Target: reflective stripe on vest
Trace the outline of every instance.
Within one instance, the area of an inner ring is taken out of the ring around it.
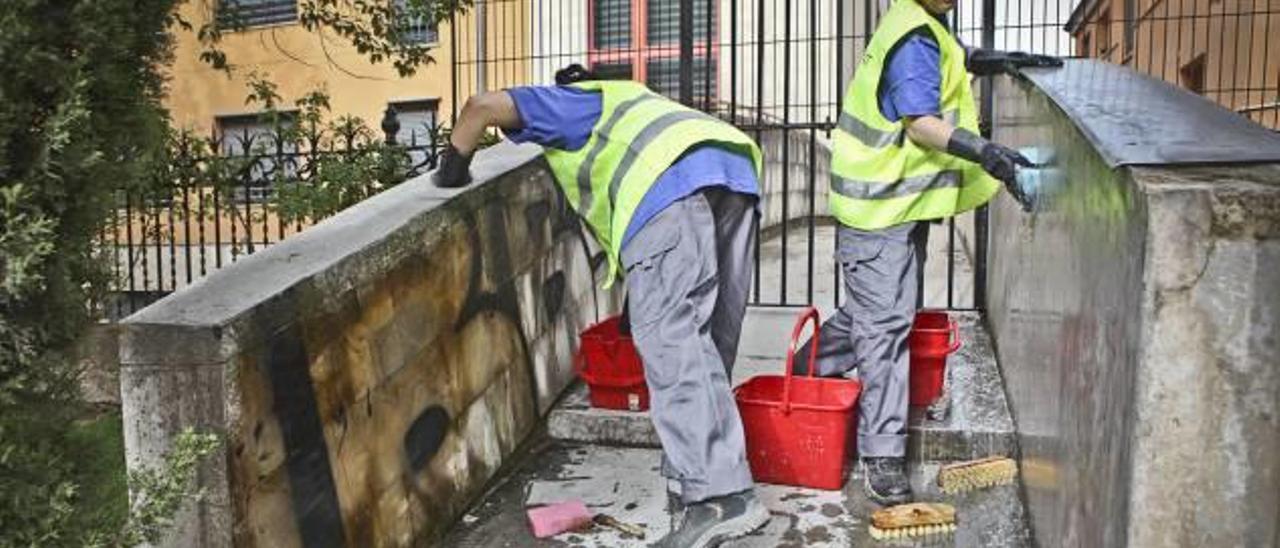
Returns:
[[[884,183],[869,181],[860,181],[844,178],[837,175],[832,175],[832,191],[849,198],[868,200],[898,198],[930,190],[960,186],[963,176],[962,172],[957,170],[948,170],[930,174],[908,177],[892,183]]]
[[[837,126],[838,129],[857,139],[869,148],[883,148],[896,143],[900,143],[905,130],[900,128],[889,131],[878,130],[869,126],[850,114],[843,112],[839,115]],[[942,119],[954,126],[960,121],[958,111],[953,109],[942,113]]]
[[[609,260],[607,287],[618,272],[622,236],[644,194],[672,163],[690,148],[705,143],[713,143],[751,157],[758,177],[762,170],[763,158],[755,142],[731,125],[704,113],[690,109],[654,93],[639,83],[625,81],[596,81],[573,84],[577,88],[601,93],[603,109],[586,145],[571,151],[547,148],[545,156],[566,196],[600,242]]]
[[[846,93],[833,141],[831,178],[829,196],[831,213],[843,224],[865,230],[875,230],[906,222],[947,217],[982,205],[999,190],[1000,185],[974,163],[918,145],[907,138],[903,120],[887,120],[881,111],[877,93],[888,56],[899,42],[913,32],[929,32],[939,44],[941,77],[940,104],[943,119],[954,126],[977,132],[977,111],[964,62],[964,51],[947,29],[914,0],[896,0],[881,19]]]
[[[697,119],[711,119],[711,117],[700,112],[688,111],[679,111],[665,114],[650,123],[637,135],[619,163],[609,184],[609,197],[611,201],[616,201],[619,188],[623,180],[632,168],[641,150],[651,144],[661,133],[679,122]]]
[[[603,139],[596,139],[585,159],[581,164],[578,171],[577,181],[579,192],[579,211],[587,211],[593,198],[591,171],[597,158],[604,149],[607,141]],[[600,128],[599,132],[606,135],[611,133],[616,125],[630,109],[643,102],[660,99],[657,95],[647,94],[642,94],[619,104],[606,122]],[[612,200],[616,192],[611,192]]]

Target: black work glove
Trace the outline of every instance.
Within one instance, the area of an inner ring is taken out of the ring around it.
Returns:
[[[966,67],[968,71],[978,76],[987,76],[1002,73],[1013,73],[1016,69],[1024,67],[1047,67],[1054,68],[1063,66],[1062,60],[1056,57],[1020,52],[1010,52],[982,49],[974,49],[969,51],[966,57]]]
[[[463,155],[451,142],[442,153],[439,165],[432,181],[436,186],[446,188],[455,188],[465,186],[471,182],[469,170],[472,159],[471,155]]]
[[[1029,198],[1017,182],[1016,175],[1019,167],[1035,167],[1033,163],[1019,152],[999,144],[991,142],[963,128],[957,128],[952,134],[947,146],[948,153],[980,164],[986,172],[1002,182],[1014,199],[1018,201],[1025,211],[1030,211],[1032,205]]]

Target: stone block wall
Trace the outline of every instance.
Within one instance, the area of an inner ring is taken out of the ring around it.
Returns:
[[[128,318],[121,327],[121,379],[128,465],[132,468],[157,462],[177,432],[189,425],[222,433],[225,449],[201,470],[200,481],[210,497],[185,512],[166,546],[400,546],[428,544],[448,528],[533,429],[573,377],[572,358],[579,330],[618,309],[620,292],[598,289],[604,274],[603,256],[564,203],[536,149],[504,144],[481,153],[474,168],[478,182],[462,191],[435,189],[424,177],[398,186],[277,245],[228,267]]]
[[[1003,78],[996,88],[996,140],[1014,147],[1036,147],[1056,153],[1054,172],[1044,172],[1038,181],[1047,198],[1040,211],[1027,215],[1002,195],[992,206],[988,313],[1019,436],[1021,470],[1036,540],[1045,546],[1274,546],[1280,539],[1280,458],[1280,231],[1280,163],[1201,166],[1110,166],[1076,121],[1029,82]],[[1101,110],[1094,116],[1118,116]]]

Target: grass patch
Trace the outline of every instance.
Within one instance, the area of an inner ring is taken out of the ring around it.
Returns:
[[[128,489],[124,453],[122,418],[118,409],[110,409],[76,421],[67,435],[67,441],[74,454],[78,455],[75,477],[80,489],[73,518],[74,530],[84,531],[95,530],[118,530],[125,523],[128,513]]]

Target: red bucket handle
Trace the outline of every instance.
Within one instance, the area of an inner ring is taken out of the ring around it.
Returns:
[[[950,354],[961,348],[962,344],[959,332],[959,328],[957,322],[953,319],[948,319],[948,327],[950,343],[946,354]]]
[[[820,320],[818,309],[811,306],[802,312],[793,329],[786,357],[786,374],[784,380],[783,409],[785,414],[789,414],[791,409],[791,400],[790,396],[792,380],[794,373],[794,357],[799,337],[806,323],[813,321],[813,333],[810,341],[811,345],[808,366],[808,377],[815,377],[817,351],[819,344]]]

